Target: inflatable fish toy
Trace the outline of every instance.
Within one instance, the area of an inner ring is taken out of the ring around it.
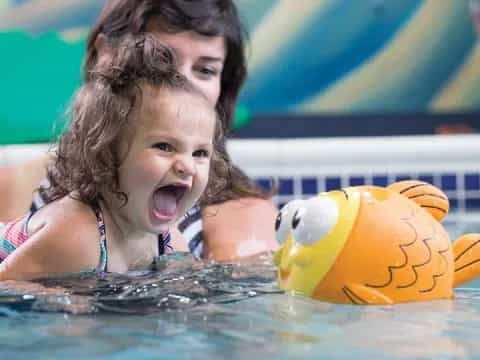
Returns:
[[[313,298],[333,303],[356,304],[391,304],[403,302],[454,298],[454,288],[480,275],[480,234],[463,235],[452,244],[446,231],[440,221],[448,214],[449,200],[443,192],[431,184],[413,180],[392,183],[389,187],[360,186],[322,193],[308,200],[295,200],[286,204],[279,214],[276,223],[277,238],[281,246],[274,256],[277,269],[279,287],[285,290],[292,290]]]

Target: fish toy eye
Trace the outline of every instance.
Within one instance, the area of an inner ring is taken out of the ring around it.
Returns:
[[[301,220],[302,216],[304,212],[303,209],[298,209],[294,214],[292,221],[292,229],[296,229],[298,226]]]
[[[339,216],[339,211],[337,203],[333,199],[326,197],[317,197],[305,201],[302,208],[298,209],[294,215],[292,221],[292,230],[295,241],[303,245],[310,245],[322,239],[332,231],[336,224]]]
[[[291,230],[292,219],[297,211],[299,209],[303,206],[304,200],[294,200],[287,203],[278,214],[276,220],[275,224],[276,236],[278,243],[281,245],[286,241]]]

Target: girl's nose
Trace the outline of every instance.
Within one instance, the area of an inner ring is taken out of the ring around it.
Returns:
[[[186,176],[192,176],[194,175],[196,171],[196,167],[194,163],[193,158],[188,156],[183,156],[177,158],[173,166],[175,173],[179,176],[185,177]]]

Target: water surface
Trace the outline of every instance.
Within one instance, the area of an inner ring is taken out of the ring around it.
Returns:
[[[201,263],[185,253],[159,258],[156,271],[131,272],[126,274],[84,275],[67,275],[53,279],[44,279],[33,282],[0,282],[0,349],[1,359],[155,359],[350,359],[474,359],[480,356],[480,280],[456,291],[456,299],[389,306],[357,306],[328,304],[277,290],[274,268],[270,256],[263,256],[241,265]],[[454,228],[453,238],[465,228]],[[470,226],[469,231],[479,231]]]

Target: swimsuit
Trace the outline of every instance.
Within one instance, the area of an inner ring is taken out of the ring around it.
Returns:
[[[10,254],[18,247],[26,241],[29,237],[26,230],[26,226],[28,221],[28,217],[23,217],[19,219],[6,224],[0,223],[0,263]]]
[[[187,242],[191,254],[198,258],[202,258],[204,254],[204,250],[203,227],[200,207],[196,206],[188,211],[184,218],[179,223],[178,227],[184,238]],[[36,211],[40,208],[45,205],[45,198],[42,191],[49,186],[48,180],[44,179],[41,184],[40,189],[35,192],[32,204],[30,209],[31,213]]]
[[[178,228],[187,242],[191,254],[198,258],[203,258],[203,246],[204,242],[203,237],[203,230],[201,214],[201,209],[197,206],[187,212],[183,220],[178,224]]]
[[[28,223],[35,211],[31,211],[29,214],[19,219],[9,223],[4,224],[0,223],[0,263],[4,260],[29,238],[27,231]],[[106,228],[101,208],[97,205],[91,207],[95,214],[97,221],[100,237],[100,256],[99,263],[95,269],[92,270],[95,272],[107,272],[108,258],[106,235]],[[173,248],[171,244],[171,234],[167,231],[158,235],[158,255],[163,255],[173,252]]]

